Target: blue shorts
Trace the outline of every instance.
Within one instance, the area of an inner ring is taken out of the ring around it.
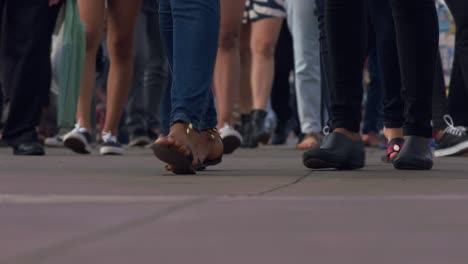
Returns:
[[[272,17],[285,18],[286,16],[286,12],[284,6],[284,0],[247,0],[245,6],[243,21],[244,24],[256,22],[256,21],[267,18],[274,18]]]

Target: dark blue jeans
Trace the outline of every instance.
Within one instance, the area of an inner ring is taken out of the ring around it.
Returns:
[[[365,108],[364,120],[363,127],[363,134],[368,134],[372,132],[377,133],[383,128],[382,95],[382,91],[380,73],[380,68],[378,62],[377,52],[374,47],[369,53],[368,62],[368,69],[370,77],[370,81],[367,92],[367,102]]]
[[[195,129],[200,131],[210,128],[215,128],[217,124],[217,117],[211,88],[217,50],[220,24],[220,11],[219,0],[160,0],[160,19],[161,35],[168,59],[172,77],[170,91],[164,97],[162,116],[163,126],[166,134],[169,126],[177,122],[191,123]]]

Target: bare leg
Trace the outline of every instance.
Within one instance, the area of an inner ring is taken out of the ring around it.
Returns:
[[[218,107],[218,128],[222,128],[225,123],[230,124],[232,120],[232,115],[234,106],[235,94],[240,85],[240,46],[239,42],[240,34],[240,30],[242,22],[242,17],[245,0],[221,0],[221,29],[216,64],[214,80]]]
[[[283,21],[283,18],[268,18],[252,23],[251,40],[250,44],[252,55],[251,83],[253,94],[253,108],[257,109],[266,110],[270,97],[274,74],[274,59],[275,49]]]
[[[104,19],[105,9],[104,0],[78,0],[80,15],[82,21],[86,28],[86,53],[84,69],[81,82],[80,93],[77,110],[77,120],[81,126],[89,130],[91,127],[91,106],[94,86],[95,84],[95,79],[96,57],[99,46],[103,39],[104,29]]]
[[[246,114],[251,112],[252,108],[252,91],[250,83],[251,69],[251,62],[250,39],[250,32],[251,30],[250,25],[242,25],[241,32],[240,52],[241,54],[241,77],[239,93],[240,98],[239,102],[240,108],[241,113]]]
[[[109,72],[106,120],[104,127],[104,131],[109,131],[113,134],[117,133],[118,127],[127,99],[132,80],[134,35],[137,16],[140,8],[140,4],[141,0],[135,0],[131,1],[125,0],[110,0],[108,8],[108,46],[110,59],[111,63]]]

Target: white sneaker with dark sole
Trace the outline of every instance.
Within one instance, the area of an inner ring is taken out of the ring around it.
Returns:
[[[91,134],[85,129],[78,126],[76,126],[73,130],[66,134],[63,138],[63,145],[67,148],[75,152],[75,153],[84,154],[89,154],[92,152],[91,139]]]
[[[144,147],[150,144],[150,140],[148,136],[139,136],[131,138],[131,139],[128,144],[129,147]]]
[[[465,128],[459,127],[454,127],[453,121],[451,117],[445,114],[444,119],[447,125],[447,127],[444,132],[441,138],[436,140],[436,149],[434,153],[434,157],[442,157],[459,155],[468,152],[468,135]]]
[[[243,140],[241,134],[231,126],[227,124],[223,124],[225,125],[219,130],[220,136],[223,142],[224,150],[224,154],[230,154],[232,153],[241,146]]]
[[[102,135],[103,144],[102,142],[100,149],[100,154],[103,155],[123,155],[124,151],[123,147],[117,140],[116,136],[113,135],[109,132],[104,132]]]

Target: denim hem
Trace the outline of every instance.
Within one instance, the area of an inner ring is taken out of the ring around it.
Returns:
[[[187,115],[183,113],[180,113],[172,115],[170,125],[171,126],[176,123],[179,122],[187,123],[188,124],[192,124],[193,128],[198,131],[200,131],[200,125],[198,121],[195,121]]]
[[[215,128],[217,127],[217,119],[211,119],[207,120],[204,120],[200,126],[202,131],[205,130]]]

